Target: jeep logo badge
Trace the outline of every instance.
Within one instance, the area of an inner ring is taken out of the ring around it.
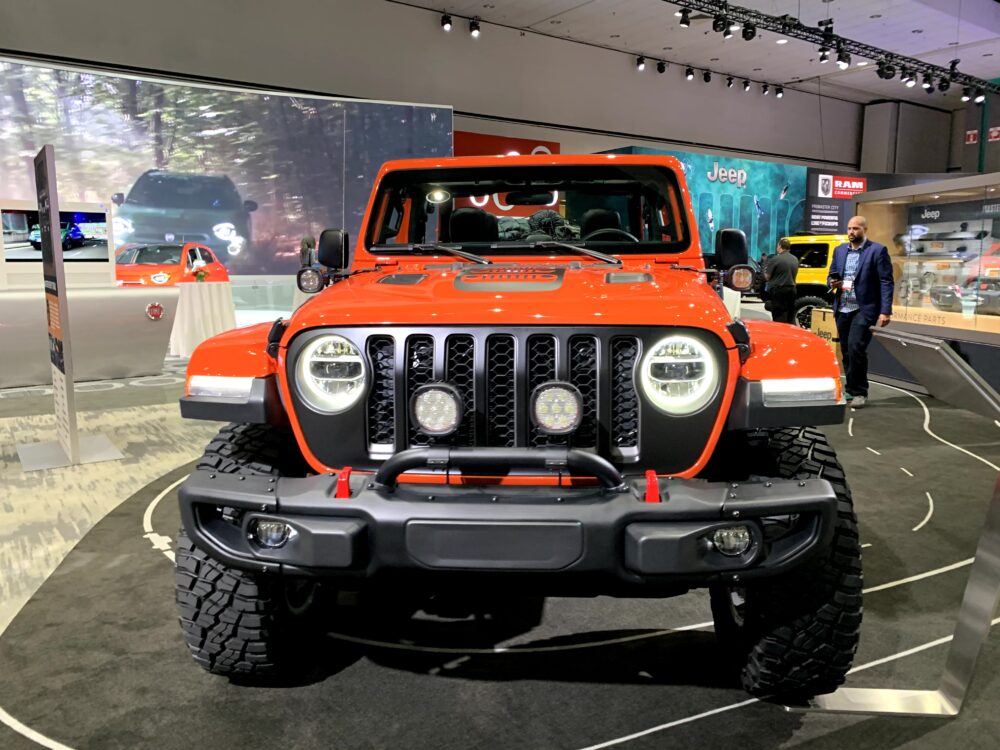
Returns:
[[[534,292],[555,290],[561,286],[565,269],[540,266],[511,266],[494,268],[478,268],[460,272],[455,279],[456,290],[492,292],[500,291],[517,292]]]
[[[920,216],[921,219],[925,219],[937,220],[941,214],[940,210],[930,210],[925,208]]]
[[[162,317],[164,312],[164,308],[160,303],[154,302],[146,305],[145,311],[148,318],[152,321],[159,321]]]

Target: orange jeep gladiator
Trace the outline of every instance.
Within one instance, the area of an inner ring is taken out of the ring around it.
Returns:
[[[861,553],[850,491],[835,453],[815,425],[840,423],[845,411],[834,353],[823,340],[804,330],[778,323],[732,319],[721,299],[722,285],[744,290],[753,282],[744,235],[723,229],[707,250],[700,241],[681,165],[670,156],[546,155],[396,161],[381,168],[354,247],[341,229],[321,233],[318,268],[300,270],[299,289],[316,294],[284,321],[226,332],[203,343],[190,360],[181,412],[187,418],[228,421],[180,490],[181,529],[176,557],[176,598],[186,643],[198,664],[219,675],[268,678],[309,662],[308,637],[331,592],[380,613],[484,615],[517,595],[540,603],[524,624],[537,624],[544,596],[674,597],[696,587],[709,589],[717,635],[754,695],[806,696],[831,691],[844,681],[856,649],[862,613]]]

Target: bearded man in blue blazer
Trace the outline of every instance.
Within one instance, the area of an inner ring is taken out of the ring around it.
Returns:
[[[863,408],[868,403],[868,358],[867,349],[872,337],[872,326],[885,327],[891,320],[894,285],[892,268],[888,252],[885,246],[867,239],[867,220],[861,216],[854,216],[848,223],[847,231],[849,242],[835,248],[828,279],[828,283],[835,293],[834,310],[846,379],[846,396],[853,408]]]

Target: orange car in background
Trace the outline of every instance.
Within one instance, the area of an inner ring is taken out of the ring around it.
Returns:
[[[116,253],[116,282],[118,286],[151,285],[169,286],[182,282],[190,282],[199,280],[212,281],[229,281],[229,275],[224,265],[220,263],[211,248],[195,243],[165,243],[161,244],[126,244]]]

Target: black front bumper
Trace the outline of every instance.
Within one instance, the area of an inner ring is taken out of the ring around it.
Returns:
[[[661,478],[650,495],[645,479],[634,479],[617,486],[580,487],[411,484],[379,484],[370,475],[352,476],[350,497],[336,498],[337,475],[277,479],[220,474],[198,469],[186,480],[179,493],[183,524],[196,545],[225,564],[250,571],[335,577],[361,583],[402,576],[429,585],[486,576],[528,580],[550,594],[573,591],[612,593],[639,588],[681,588],[781,574],[828,547],[833,535],[837,502],[832,486],[824,480],[764,480],[729,484]],[[710,541],[714,530],[737,524],[747,525],[753,540],[748,551],[736,557],[723,555]],[[287,542],[279,548],[261,547],[251,533],[257,520],[284,521],[292,530]]]

